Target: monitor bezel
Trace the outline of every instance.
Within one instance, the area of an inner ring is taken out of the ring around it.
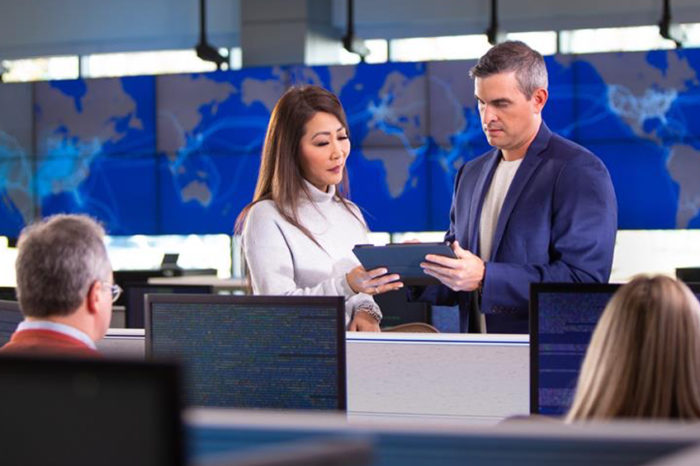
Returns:
[[[158,303],[197,304],[222,304],[254,306],[287,305],[292,301],[294,306],[331,307],[336,307],[337,325],[336,323],[338,372],[337,377],[338,397],[336,410],[347,411],[347,378],[345,312],[345,299],[341,296],[273,296],[251,295],[198,295],[184,294],[178,295],[154,294],[145,296],[145,355],[148,360],[153,359],[151,334],[152,326],[152,305]]]
[[[167,431],[172,444],[168,449],[171,453],[172,465],[184,465],[186,457],[182,411],[184,406],[181,391],[181,377],[179,365],[173,362],[161,361],[141,361],[136,359],[114,358],[89,358],[66,356],[44,356],[13,354],[0,354],[0,372],[14,369],[19,370],[35,370],[43,376],[50,378],[52,374],[66,374],[72,372],[84,372],[102,374],[113,372],[129,374],[144,374],[151,380],[156,379],[164,409],[163,426]]]

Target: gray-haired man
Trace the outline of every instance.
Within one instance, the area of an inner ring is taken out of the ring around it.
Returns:
[[[122,290],[112,282],[112,270],[103,241],[104,230],[95,220],[83,215],[56,215],[29,226],[22,231],[18,243],[19,252],[16,263],[17,293],[20,306],[25,319],[18,327],[11,339],[0,351],[4,353],[67,354],[78,356],[93,356],[98,354],[95,345],[105,334],[109,326],[112,312],[112,304]]]
[[[601,161],[587,149],[550,131],[541,116],[548,98],[547,70],[542,56],[522,42],[510,41],[495,46],[484,55],[470,73],[475,81],[475,93],[483,130],[489,143],[494,149],[462,166],[456,179],[447,240],[451,242],[458,259],[428,255],[423,269],[443,284],[426,289],[421,298],[438,304],[459,305],[462,315],[461,330],[485,330],[498,333],[528,333],[528,301],[530,284],[538,282],[607,282],[610,274],[617,223],[617,204],[609,173]]]

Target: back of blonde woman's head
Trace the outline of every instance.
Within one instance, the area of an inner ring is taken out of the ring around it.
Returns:
[[[700,418],[700,304],[686,285],[669,277],[661,276],[638,276],[618,290],[608,304],[594,332],[582,366],[573,404],[566,420],[626,418],[693,419]]]

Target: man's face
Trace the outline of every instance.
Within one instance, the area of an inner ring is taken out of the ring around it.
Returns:
[[[486,135],[489,144],[504,151],[516,151],[527,147],[539,129],[540,121],[540,113],[546,101],[547,91],[543,89],[538,89],[529,100],[519,88],[514,72],[496,74],[483,78],[475,77],[475,96],[477,100],[483,130]]]

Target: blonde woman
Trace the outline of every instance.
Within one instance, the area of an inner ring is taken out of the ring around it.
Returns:
[[[608,304],[595,330],[583,363],[573,404],[567,416],[567,421],[584,420],[601,420],[615,418],[700,419],[700,303],[684,283],[665,276],[638,276],[618,290]]]

